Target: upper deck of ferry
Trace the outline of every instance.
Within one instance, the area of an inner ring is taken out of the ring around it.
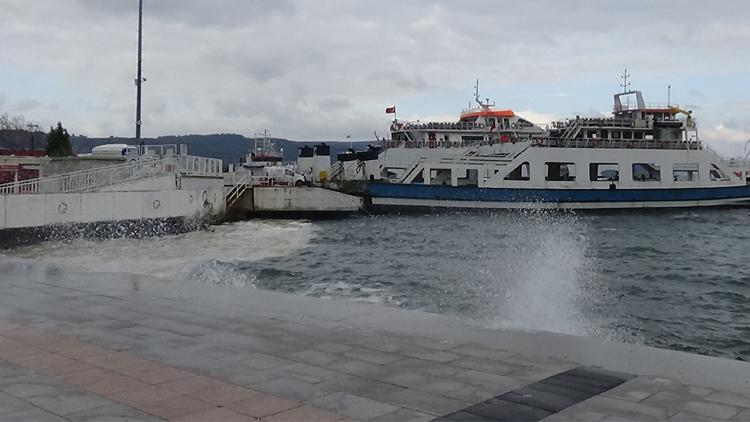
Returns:
[[[705,147],[699,140],[692,112],[671,104],[646,104],[640,91],[628,90],[615,94],[612,116],[580,117],[556,121],[543,128],[519,116],[509,109],[499,110],[493,108],[494,104],[479,99],[477,87],[476,100],[479,106],[473,109],[463,110],[457,122],[402,122],[395,119],[391,125],[391,139],[382,141],[383,148],[457,148],[510,143],[527,142],[534,147],[579,148],[606,148],[699,150]]]

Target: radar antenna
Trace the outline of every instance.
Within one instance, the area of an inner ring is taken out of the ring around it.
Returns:
[[[619,86],[623,88],[623,93],[625,93],[629,91],[630,81],[629,83],[628,79],[632,75],[628,74],[627,69],[625,69],[623,74],[620,78],[624,81]]]
[[[482,102],[479,95],[479,79],[476,80],[475,89],[475,100],[479,105],[480,107],[485,108],[485,109],[496,105],[494,103],[490,104],[489,99],[490,98],[485,98],[485,102]]]

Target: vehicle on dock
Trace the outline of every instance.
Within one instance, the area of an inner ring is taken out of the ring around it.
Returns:
[[[245,176],[250,184],[261,186],[307,186],[309,182],[307,177],[298,171],[294,164],[283,164],[283,151],[277,150],[276,146],[268,131],[264,131],[255,133],[252,149],[240,159],[240,165],[233,173],[227,177],[227,183],[237,183]]]
[[[750,205],[750,187],[746,181],[747,161],[735,162],[733,168],[699,138],[692,112],[671,104],[661,105],[646,104],[640,91],[630,90],[625,76],[624,91],[615,95],[612,116],[580,117],[555,122],[547,128],[540,127],[509,110],[495,110],[488,100],[480,100],[477,83],[475,97],[478,107],[463,112],[457,122],[404,122],[394,119],[390,128],[390,138],[367,151],[351,154],[335,164],[331,171],[338,181],[356,180],[365,181],[361,194],[368,196],[374,206],[433,207],[604,209]]]

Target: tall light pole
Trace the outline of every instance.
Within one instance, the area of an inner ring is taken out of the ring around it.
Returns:
[[[135,80],[137,90],[136,101],[136,127],[135,138],[141,148],[144,144],[141,140],[141,85],[144,80],[142,76],[142,12],[143,0],[139,0],[138,29],[138,41],[137,64],[137,77]]]

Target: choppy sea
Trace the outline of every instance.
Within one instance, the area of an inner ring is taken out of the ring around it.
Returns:
[[[267,289],[321,297],[336,297],[460,316],[471,323],[493,328],[555,331],[750,361],[750,215],[749,209],[584,214],[539,212],[453,212],[426,214],[359,216],[327,221],[255,220],[220,225],[205,231],[153,238],[81,239],[45,242],[2,251],[0,260],[32,260],[38,265],[61,266],[80,271],[137,273],[182,279],[186,283],[206,283],[221,288]]]

